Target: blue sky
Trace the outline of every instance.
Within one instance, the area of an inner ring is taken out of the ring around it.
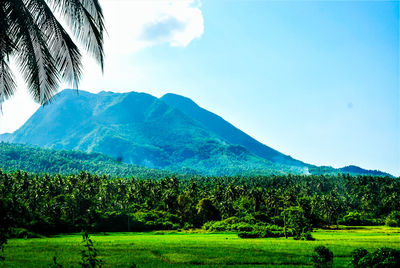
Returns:
[[[110,31],[109,52],[104,77],[88,63],[89,69],[80,89],[96,92],[103,90],[116,91],[143,91],[159,97],[168,92],[180,94],[191,98],[201,106],[214,112],[263,143],[295,158],[313,164],[338,167],[353,164],[369,169],[379,169],[400,176],[399,18],[399,2],[297,1],[282,2],[272,1],[228,1],[206,0],[200,2],[187,0],[180,8],[170,7],[155,12],[151,7],[142,12],[139,2],[135,3],[135,11],[153,18],[139,22],[132,20],[132,25],[141,25],[140,29],[130,35],[126,29]],[[8,107],[14,106],[27,97],[18,96],[4,105],[3,115],[0,119],[0,132],[11,131],[24,121],[38,107],[32,104],[18,120],[11,120],[12,109]],[[118,9],[121,2],[103,0],[107,23],[117,30],[116,16],[112,16],[112,8]],[[160,2],[154,1],[154,7]]]

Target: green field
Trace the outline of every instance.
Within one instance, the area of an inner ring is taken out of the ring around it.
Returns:
[[[350,252],[356,248],[361,247],[372,250],[385,246],[400,249],[400,228],[379,227],[356,227],[351,229],[331,230],[318,230],[312,234],[317,241],[297,241],[290,238],[240,239],[236,234],[226,233],[194,233],[166,232],[91,234],[105,267],[129,267],[134,263],[139,267],[166,267],[175,266],[186,267],[192,265],[203,267],[215,266],[282,267],[297,267],[308,266],[314,247],[321,245],[328,246],[333,252],[335,257],[334,262],[334,267],[346,267],[350,260]],[[6,267],[48,267],[54,255],[64,267],[78,266],[82,244],[81,234],[58,236],[49,238],[11,239],[5,248],[6,261],[2,264]]]

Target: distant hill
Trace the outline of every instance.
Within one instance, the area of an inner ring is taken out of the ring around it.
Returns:
[[[76,151],[62,151],[46,149],[19,144],[12,144],[0,142],[0,170],[7,172],[13,172],[19,170],[37,174],[39,173],[60,174],[68,175],[73,174],[77,174],[83,170],[94,174],[103,175],[107,175],[111,177],[125,177],[148,178],[159,178],[174,175],[170,172],[140,167],[119,162],[112,158],[98,153],[89,154]]]
[[[311,174],[310,170],[317,172],[322,170],[315,166],[301,162],[279,152],[259,142],[218,116],[200,107],[191,100],[178,95],[168,94],[159,99],[148,94],[135,92],[123,93],[103,92],[96,94],[83,91],[65,90],[57,95],[52,103],[41,108],[19,129],[11,134],[0,135],[0,140],[16,143],[29,144],[47,148],[101,153],[129,164],[188,174],[211,175],[259,175],[282,174]],[[330,173],[344,172],[328,167],[323,169]]]

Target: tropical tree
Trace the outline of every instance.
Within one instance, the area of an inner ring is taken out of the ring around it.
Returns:
[[[82,72],[82,55],[76,43],[81,44],[91,56],[95,58],[103,69],[104,56],[103,45],[104,19],[102,10],[98,0],[0,0],[0,103],[12,96],[16,90],[15,78],[10,67],[10,58],[14,59],[28,87],[30,93],[35,101],[41,104],[46,104],[58,90],[59,83],[63,81],[71,84],[77,89]],[[74,39],[68,34],[69,29]],[[68,28],[64,28],[64,21]]]

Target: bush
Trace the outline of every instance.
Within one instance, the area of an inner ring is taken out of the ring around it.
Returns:
[[[306,214],[302,208],[298,206],[294,206],[287,208],[282,212],[282,216],[286,216],[286,227],[287,227],[293,230],[296,239],[300,239],[303,233],[307,232],[312,231],[312,227],[305,215]]]
[[[240,221],[237,217],[233,217],[220,221],[213,221],[205,223],[202,228],[205,230],[213,232],[250,232],[254,230],[254,225],[250,224],[249,223]]]
[[[360,260],[365,257],[368,253],[368,251],[366,249],[362,248],[358,248],[352,252],[352,259],[351,263],[355,268],[360,267],[359,264]]]
[[[333,263],[333,255],[332,250],[331,252],[329,248],[322,246],[318,246],[314,248],[314,254],[312,257],[312,263],[314,267],[321,268],[325,268],[332,267]]]
[[[173,214],[163,211],[153,210],[148,211],[140,211],[135,213],[129,214],[113,212],[109,213],[107,212],[102,215],[96,222],[94,226],[94,230],[100,232],[107,232],[130,231],[141,231],[164,230],[175,230],[181,227],[179,223],[180,219],[177,215]]]
[[[376,220],[371,218],[366,215],[356,211],[352,211],[354,212],[350,212],[342,218],[343,219],[338,222],[341,224],[349,226],[360,226],[377,225],[377,224]]]
[[[301,234],[300,239],[303,240],[311,241],[315,241],[315,240],[314,236],[313,238],[311,232],[305,232]]]
[[[400,251],[395,249],[389,248],[383,248],[379,249],[372,253],[370,253],[366,250],[361,248],[362,249],[356,249],[352,254],[352,261],[353,267],[358,268],[378,267],[389,268],[393,268],[400,267]]]
[[[11,238],[39,238],[43,237],[43,236],[30,231],[24,228],[10,228],[8,233],[8,237]]]
[[[241,238],[271,238],[284,237],[285,235],[286,234],[282,231],[273,231],[266,228],[262,229],[259,229],[255,231],[249,232],[239,232],[238,235]],[[293,233],[290,233],[291,236],[293,236]]]
[[[84,249],[82,250],[81,251],[81,261],[80,263],[81,267],[85,267],[86,268],[90,267],[93,268],[98,267],[102,267],[103,263],[102,258],[101,260],[98,256],[97,250],[94,246],[93,242],[90,238],[87,232],[84,232],[83,236],[82,234],[83,241],[82,241]]]
[[[252,217],[242,218],[240,219],[236,217],[232,217],[221,221],[211,221],[204,224],[202,228],[205,230],[213,232],[239,232],[238,236],[242,238],[255,238],[278,237],[284,237],[285,235],[284,228],[276,225],[267,225],[261,222],[251,224],[243,220],[248,220],[252,221],[255,219]],[[293,236],[294,234],[292,229],[287,229],[287,236]]]
[[[385,223],[387,226],[396,227],[400,227],[400,211],[392,211],[387,217],[385,221]]]
[[[220,214],[219,212],[211,200],[207,198],[202,198],[197,205],[197,215],[202,223],[204,223],[211,220],[219,220],[220,218]]]
[[[231,225],[228,223],[224,221],[211,221],[209,222],[208,222],[203,225],[203,229],[209,231],[214,232],[218,232],[231,231]]]
[[[248,223],[242,222],[241,223],[237,223],[230,225],[230,231],[239,232],[250,232],[254,230],[254,226]]]
[[[93,227],[95,231],[102,232],[110,232],[127,231],[131,231],[131,225],[129,229],[128,227],[128,222],[129,222],[134,225],[134,219],[133,215],[129,214],[122,213],[116,212],[104,212],[102,213],[98,213],[101,215],[95,223]]]
[[[237,235],[241,238],[262,238],[263,236],[264,235],[260,232],[242,232]]]
[[[235,216],[222,220],[225,222],[229,224],[233,224],[241,222],[241,219]]]
[[[271,220],[269,216],[265,213],[261,211],[258,211],[254,213],[254,217],[257,221],[266,222],[271,222]]]

